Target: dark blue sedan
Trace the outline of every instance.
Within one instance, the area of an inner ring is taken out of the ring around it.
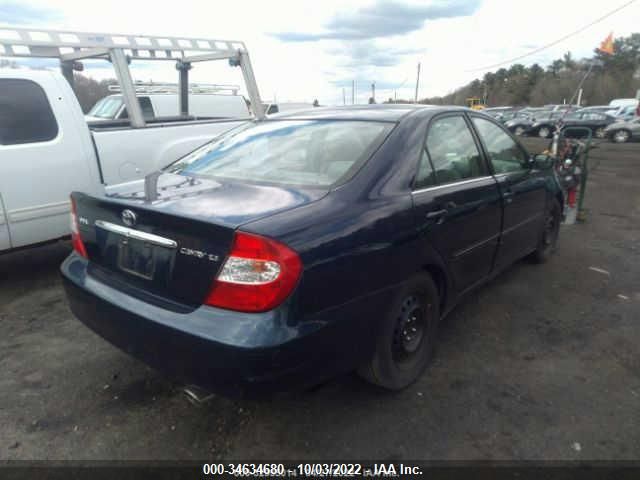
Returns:
[[[504,128],[487,115],[462,108],[391,105],[311,110],[241,125],[139,183],[124,184],[103,197],[72,193],[72,238],[74,251],[61,267],[71,308],[81,321],[116,346],[178,380],[228,394],[282,390],[311,386],[340,373],[357,370],[367,379],[389,389],[401,389],[417,379],[432,358],[438,323],[463,295],[525,255],[544,262],[555,248],[564,201],[548,157],[532,157]]]

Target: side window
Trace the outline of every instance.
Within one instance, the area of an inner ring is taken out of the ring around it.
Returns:
[[[144,119],[151,119],[155,118],[155,116],[153,108],[151,101],[149,97],[139,97],[139,101],[143,115]]]
[[[267,114],[274,114],[279,112],[279,108],[277,105],[273,104],[272,103],[269,107]]]
[[[54,139],[58,133],[58,126],[52,110],[45,93],[41,87],[33,81],[20,79],[0,79],[0,144],[7,145],[42,142]]]
[[[472,135],[463,117],[459,116],[449,116],[434,120],[431,125],[426,139],[426,149],[434,170],[435,180],[438,184],[443,184],[481,176],[485,173],[479,152]]]
[[[423,147],[418,170],[414,184],[414,189],[418,189],[425,188],[435,185],[435,174],[428,155],[427,151],[425,147]]]
[[[155,116],[151,102],[149,97],[138,97],[144,119],[154,119]],[[128,108],[124,107],[118,118],[121,119],[127,119],[129,118],[127,109]]]
[[[523,170],[528,168],[528,156],[510,136],[499,127],[487,120],[473,116],[473,122],[487,150],[488,155],[494,169],[495,173],[503,173]]]

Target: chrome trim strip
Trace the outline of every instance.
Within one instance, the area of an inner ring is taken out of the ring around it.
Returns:
[[[171,248],[173,249],[177,248],[177,242],[170,239],[145,232],[100,220],[95,220],[95,226],[116,234],[130,238],[143,241],[155,245],[167,248]]]
[[[59,215],[68,215],[70,211],[70,202],[67,201],[60,202],[38,205],[31,207],[21,208],[6,212],[8,219],[11,223],[15,223]]]
[[[412,191],[411,193],[413,194],[440,189],[462,185],[472,183],[494,178],[490,175],[488,176],[478,177],[470,179],[457,182],[450,183],[428,187]]]

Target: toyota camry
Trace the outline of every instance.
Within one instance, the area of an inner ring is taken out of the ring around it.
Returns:
[[[80,321],[113,344],[177,380],[228,394],[277,391],[311,386],[343,372],[358,371],[365,379],[388,389],[402,389],[418,378],[428,365],[434,351],[438,324],[463,295],[526,255],[541,263],[554,251],[564,202],[549,156],[531,156],[506,129],[487,115],[460,107],[390,105],[345,108],[320,108],[248,123],[231,130],[142,181],[120,185],[101,196],[72,193],[72,242],[74,249],[61,268],[71,309]]]

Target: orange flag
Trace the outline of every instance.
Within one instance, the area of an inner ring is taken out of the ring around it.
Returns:
[[[600,47],[597,49],[601,52],[608,54],[613,54],[614,52],[613,34],[611,32],[605,39],[605,40],[601,42]]]

